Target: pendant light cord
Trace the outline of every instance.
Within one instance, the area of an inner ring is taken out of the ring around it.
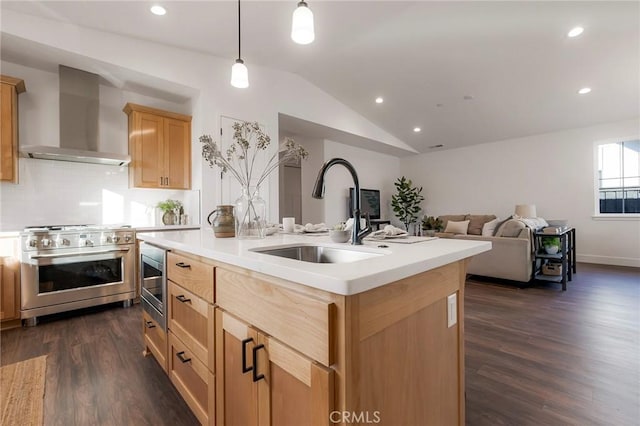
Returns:
[[[238,0],[238,50],[239,52],[238,59],[241,59],[241,29],[240,27],[241,23],[240,12],[241,14],[240,5],[240,0]]]

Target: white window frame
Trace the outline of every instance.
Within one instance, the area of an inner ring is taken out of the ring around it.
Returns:
[[[633,221],[640,221],[640,214],[636,213],[600,213],[599,196],[600,198],[598,169],[599,163],[599,152],[598,148],[601,145],[636,140],[640,139],[640,135],[630,135],[630,136],[607,139],[599,140],[594,142],[593,149],[593,199],[594,213],[591,218],[594,220]]]

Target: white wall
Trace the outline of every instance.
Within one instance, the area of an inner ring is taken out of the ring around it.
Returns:
[[[360,187],[370,189],[379,189],[381,193],[381,219],[391,219],[394,224],[400,225],[394,216],[390,206],[391,195],[395,194],[394,182],[401,175],[400,162],[399,158],[346,145],[334,141],[324,140],[324,157],[325,161],[338,157],[349,161],[357,171]],[[329,227],[348,218],[348,206],[349,188],[353,186],[353,180],[348,170],[344,167],[338,165],[331,168],[325,176],[324,221]]]
[[[278,112],[318,123],[325,126],[371,139],[372,145],[383,144],[411,150],[406,144],[389,134],[297,75],[248,64],[251,86],[245,90],[238,90],[229,85],[229,76],[232,60],[218,58],[207,55],[48,20],[3,9],[3,32],[75,55],[80,59],[107,63],[155,78],[190,86],[200,92],[199,98],[193,100],[192,112],[193,116],[192,133],[194,137],[193,162],[193,182],[202,180],[202,210],[205,217],[218,203],[221,189],[218,171],[203,165],[200,147],[196,137],[204,133],[217,135],[222,115],[263,123],[272,137],[278,134]],[[261,192],[269,205],[270,222],[278,219],[278,173],[273,173]],[[82,68],[73,62],[66,65]]]
[[[579,261],[640,267],[640,218],[621,220],[597,220],[591,217],[595,214],[594,169],[595,155],[594,144],[599,140],[640,135],[640,120],[636,119],[585,128],[502,141],[453,150],[447,150],[400,159],[403,173],[412,178],[415,184],[424,186],[425,208],[429,215],[476,213],[493,213],[503,218],[513,214],[515,204],[536,204],[538,216],[548,219],[566,219],[577,229],[577,252]]]
[[[324,214],[325,199],[314,199],[311,195],[318,173],[325,160],[324,153],[324,139],[307,138],[295,135],[294,139],[305,147],[309,154],[308,160],[301,160],[301,168],[302,192],[301,196],[302,204],[302,224],[311,223],[317,224],[325,221]]]
[[[129,224],[137,226],[153,226],[161,223],[154,207],[157,202],[169,198],[180,200],[185,204],[186,212],[191,218],[191,223],[198,224],[200,215],[199,194],[200,181],[194,182],[193,191],[129,189],[127,167],[27,159],[21,158],[19,162],[19,184],[0,182],[0,230],[20,230],[26,226],[52,224]],[[59,146],[59,122],[58,77],[56,73],[52,73],[3,61],[0,65],[4,74],[25,79],[27,90],[19,96],[19,136],[21,145],[44,145]],[[127,115],[121,110],[128,101],[182,113],[189,114],[192,105],[171,102],[112,87],[100,85],[99,147],[102,151],[124,154],[128,153],[128,132]]]

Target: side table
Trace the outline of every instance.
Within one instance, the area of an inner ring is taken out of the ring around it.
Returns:
[[[572,280],[573,274],[577,273],[576,258],[576,231],[574,227],[569,227],[556,234],[550,234],[537,231],[533,232],[534,242],[534,247],[533,274],[532,279],[536,280],[557,282],[562,284],[562,290],[566,292],[567,286],[567,282]],[[554,254],[548,254],[545,250],[542,241],[544,237],[558,237],[560,240],[560,245],[558,253]],[[560,275],[547,275],[542,273],[542,266],[550,262],[561,264],[561,271]]]

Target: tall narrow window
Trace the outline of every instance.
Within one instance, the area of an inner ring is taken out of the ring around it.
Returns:
[[[635,214],[640,213],[640,140],[625,141],[598,145],[598,176],[599,214]]]

